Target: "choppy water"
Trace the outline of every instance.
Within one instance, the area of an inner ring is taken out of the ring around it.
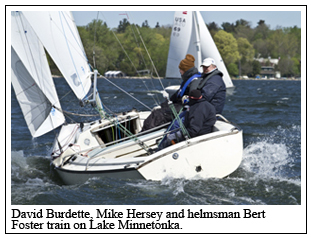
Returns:
[[[236,87],[233,94],[227,97],[223,115],[230,120],[238,124],[244,130],[244,144],[243,161],[238,170],[225,179],[190,180],[180,179],[165,179],[161,181],[96,179],[91,179],[84,184],[67,186],[62,184],[61,180],[50,165],[49,153],[54,137],[53,132],[36,139],[32,138],[26,126],[12,89],[11,146],[11,204],[31,204],[42,205],[49,204],[120,205],[124,204],[139,205],[181,205],[211,204],[240,205],[292,205],[301,204],[301,81],[249,81],[237,80],[233,83]],[[163,98],[155,90],[161,90],[160,85],[157,80],[153,80],[125,79],[116,79],[112,81],[125,89],[133,96],[153,107],[155,100]],[[99,89],[104,104],[115,112],[127,111],[134,107],[140,110],[146,110],[141,105],[104,80],[99,80]],[[63,110],[78,112],[82,110],[72,92],[62,98],[69,90],[63,79],[55,79]],[[176,80],[162,80],[165,86],[180,83]],[[71,120],[80,121],[76,116]]]

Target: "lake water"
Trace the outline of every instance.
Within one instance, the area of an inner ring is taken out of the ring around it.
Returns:
[[[13,90],[11,100],[11,205],[18,205],[301,205],[301,197],[301,81],[288,81],[234,80],[235,90],[232,95],[227,96],[223,115],[231,121],[236,123],[244,130],[244,143],[243,160],[239,168],[227,178],[223,179],[190,180],[182,179],[165,179],[161,181],[101,179],[91,179],[84,184],[67,186],[63,184],[55,171],[50,165],[50,151],[56,131],[35,139],[32,138],[27,128]],[[161,88],[158,80],[124,79],[114,79],[112,81],[150,107],[154,107],[155,101],[162,101],[162,95],[157,93]],[[99,79],[98,86],[104,105],[114,112],[128,111],[134,107],[140,110],[146,110],[142,105],[103,79]],[[56,78],[55,83],[64,110],[78,113],[83,110],[74,96],[62,78]],[[161,80],[165,86],[179,84],[179,80]],[[68,121],[81,121],[86,120],[71,116]],[[91,114],[95,112],[87,105],[86,112]]]

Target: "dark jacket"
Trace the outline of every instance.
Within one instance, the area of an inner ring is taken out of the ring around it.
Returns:
[[[206,134],[212,132],[212,128],[216,121],[216,112],[214,106],[207,101],[203,98],[202,99],[196,100],[190,100],[189,104],[190,106],[189,111],[186,113],[185,120],[184,124],[191,138],[194,137]]]
[[[169,122],[173,120],[174,116],[170,107],[169,106],[167,101],[166,101],[162,103],[161,102],[161,107],[162,108],[153,110],[146,120],[145,120],[141,131],[145,131]],[[178,97],[178,92],[180,91],[178,91],[172,95],[170,99],[172,101],[177,113],[180,111],[183,106],[182,101],[182,97]],[[180,88],[184,86],[188,79],[198,72],[197,68],[194,67],[188,70],[181,76],[183,81],[181,84]],[[189,93],[189,89],[191,84],[189,84],[189,85],[184,93],[184,95],[188,95]]]
[[[203,80],[199,83],[199,87],[197,88],[201,89],[202,94],[204,98],[214,106],[216,110],[216,114],[222,114],[223,109],[224,107],[226,95],[226,87],[222,78],[223,74],[218,70],[213,71],[213,72],[206,74],[203,73],[202,76]],[[206,79],[210,76],[208,75],[213,75],[208,80]]]

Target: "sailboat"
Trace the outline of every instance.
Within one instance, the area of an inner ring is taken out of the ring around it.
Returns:
[[[234,86],[225,65],[212,37],[199,11],[175,11],[174,20],[170,41],[169,51],[168,55],[166,73],[165,78],[174,78],[178,79],[181,78],[178,68],[180,61],[185,58],[186,54],[192,54],[195,58],[195,67],[202,73],[202,60],[209,57],[215,59],[217,67],[223,74],[223,79],[228,92],[233,90]],[[178,90],[179,86],[170,86],[165,89],[170,94],[171,94]]]
[[[141,133],[143,122],[151,112],[147,111],[139,112],[135,110],[112,116],[104,110],[96,85],[98,72],[90,67],[76,26],[71,12],[12,12],[11,70],[12,76],[12,84],[26,122],[32,136],[37,137],[60,127],[59,131],[55,138],[51,155],[51,163],[65,184],[78,184],[86,182],[89,178],[98,177],[106,177],[122,179],[136,179],[161,180],[168,177],[191,179],[195,178],[226,177],[238,168],[242,159],[242,130],[237,126],[221,116],[214,126],[212,133],[193,138],[190,138],[156,152],[157,145],[167,133],[167,124],[158,127]],[[66,123],[60,101],[59,101],[44,50],[48,52],[81,104],[87,106],[89,103],[97,108],[100,118],[92,122]]]

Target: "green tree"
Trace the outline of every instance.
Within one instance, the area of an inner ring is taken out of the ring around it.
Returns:
[[[228,22],[225,22],[221,24],[222,27],[224,31],[228,32],[229,33],[235,33],[235,25]]]
[[[253,42],[253,46],[255,50],[255,55],[258,57],[262,56],[260,57],[266,58],[270,56],[269,47],[268,41],[266,39],[264,40],[260,38],[258,39]]]
[[[241,38],[246,38],[250,43],[253,39],[254,31],[251,27],[250,22],[247,21],[243,19],[239,19],[241,20],[237,20],[235,26],[235,32],[234,36],[236,39]]]
[[[300,62],[297,58],[293,57],[295,58],[292,58],[293,64],[294,62],[293,68],[293,72],[295,76],[300,76],[301,74],[301,68],[300,70],[301,66]]]
[[[255,51],[253,47],[246,38],[243,38],[241,37],[237,39],[238,50],[241,57],[241,58],[245,58],[246,61],[252,61],[254,57],[255,53]]]
[[[241,60],[241,76],[248,75],[246,76],[252,77],[253,75],[253,73],[252,62],[248,61],[246,61],[243,57]]]
[[[267,38],[270,32],[269,26],[265,24],[265,21],[264,20],[260,20],[258,23],[258,25],[255,29],[253,40],[254,38],[254,40],[261,39],[263,40]]]
[[[297,50],[295,56],[296,57],[300,59],[301,59],[301,29],[296,26],[295,26],[291,28],[284,28],[284,31],[288,33],[290,35],[295,37],[296,38],[296,42]]]
[[[207,25],[207,27],[212,37],[214,37],[214,36],[220,29],[216,23],[214,22],[210,23]]]
[[[299,75],[300,74],[300,70],[299,68],[300,64],[298,60],[295,58],[292,59],[288,57],[284,58],[279,59],[278,68],[280,70],[282,78],[283,77],[291,77],[295,75]]]
[[[230,63],[227,67],[227,69],[229,73],[230,76],[237,76],[239,75],[239,71],[237,66],[238,65],[234,63]]]
[[[223,30],[220,30],[215,34],[214,39],[216,45],[226,65],[228,66],[229,64],[237,62],[240,58],[238,50],[238,47],[236,39],[234,38],[232,34],[228,33]]]
[[[130,24],[128,20],[125,18],[124,17],[123,21],[120,21],[118,26],[117,29],[117,33],[124,33],[126,29]]]
[[[89,61],[93,66],[95,61],[95,66],[101,74],[109,70],[120,70],[130,75],[136,75],[136,70],[148,69],[152,70],[152,65],[139,36],[136,27],[138,29],[149,53],[161,77],[165,75],[168,52],[171,33],[171,26],[160,26],[159,23],[153,28],[149,27],[146,20],[141,27],[129,23],[127,19],[122,19],[116,29],[109,29],[106,23],[100,20],[94,20],[84,27],[77,27]],[[270,30],[264,20],[260,20],[256,28],[252,28],[249,22],[243,19],[239,19],[234,23],[222,23],[223,31],[214,22],[207,25],[210,32],[231,75],[237,75],[238,66],[240,60],[240,67],[242,75],[255,76],[260,73],[261,67],[259,61],[253,61],[253,56],[266,58],[270,57],[275,58],[281,57],[281,61],[277,68],[283,76],[289,76],[300,75],[301,59],[301,29],[295,26],[287,28],[279,28],[275,30]],[[53,74],[58,74],[58,69],[50,58],[49,63]]]
[[[252,62],[252,71],[250,76],[253,77],[255,77],[260,74],[261,70],[261,65],[259,61],[255,60],[253,61]]]
[[[142,27],[150,28],[150,27],[147,20],[146,20],[142,23]]]
[[[112,32],[102,20],[95,20],[90,23],[85,27],[79,27],[78,30],[82,40],[87,57],[90,63],[95,67],[96,67],[101,74],[105,73],[108,70],[116,70],[117,68],[115,65],[119,47],[117,42]]]

